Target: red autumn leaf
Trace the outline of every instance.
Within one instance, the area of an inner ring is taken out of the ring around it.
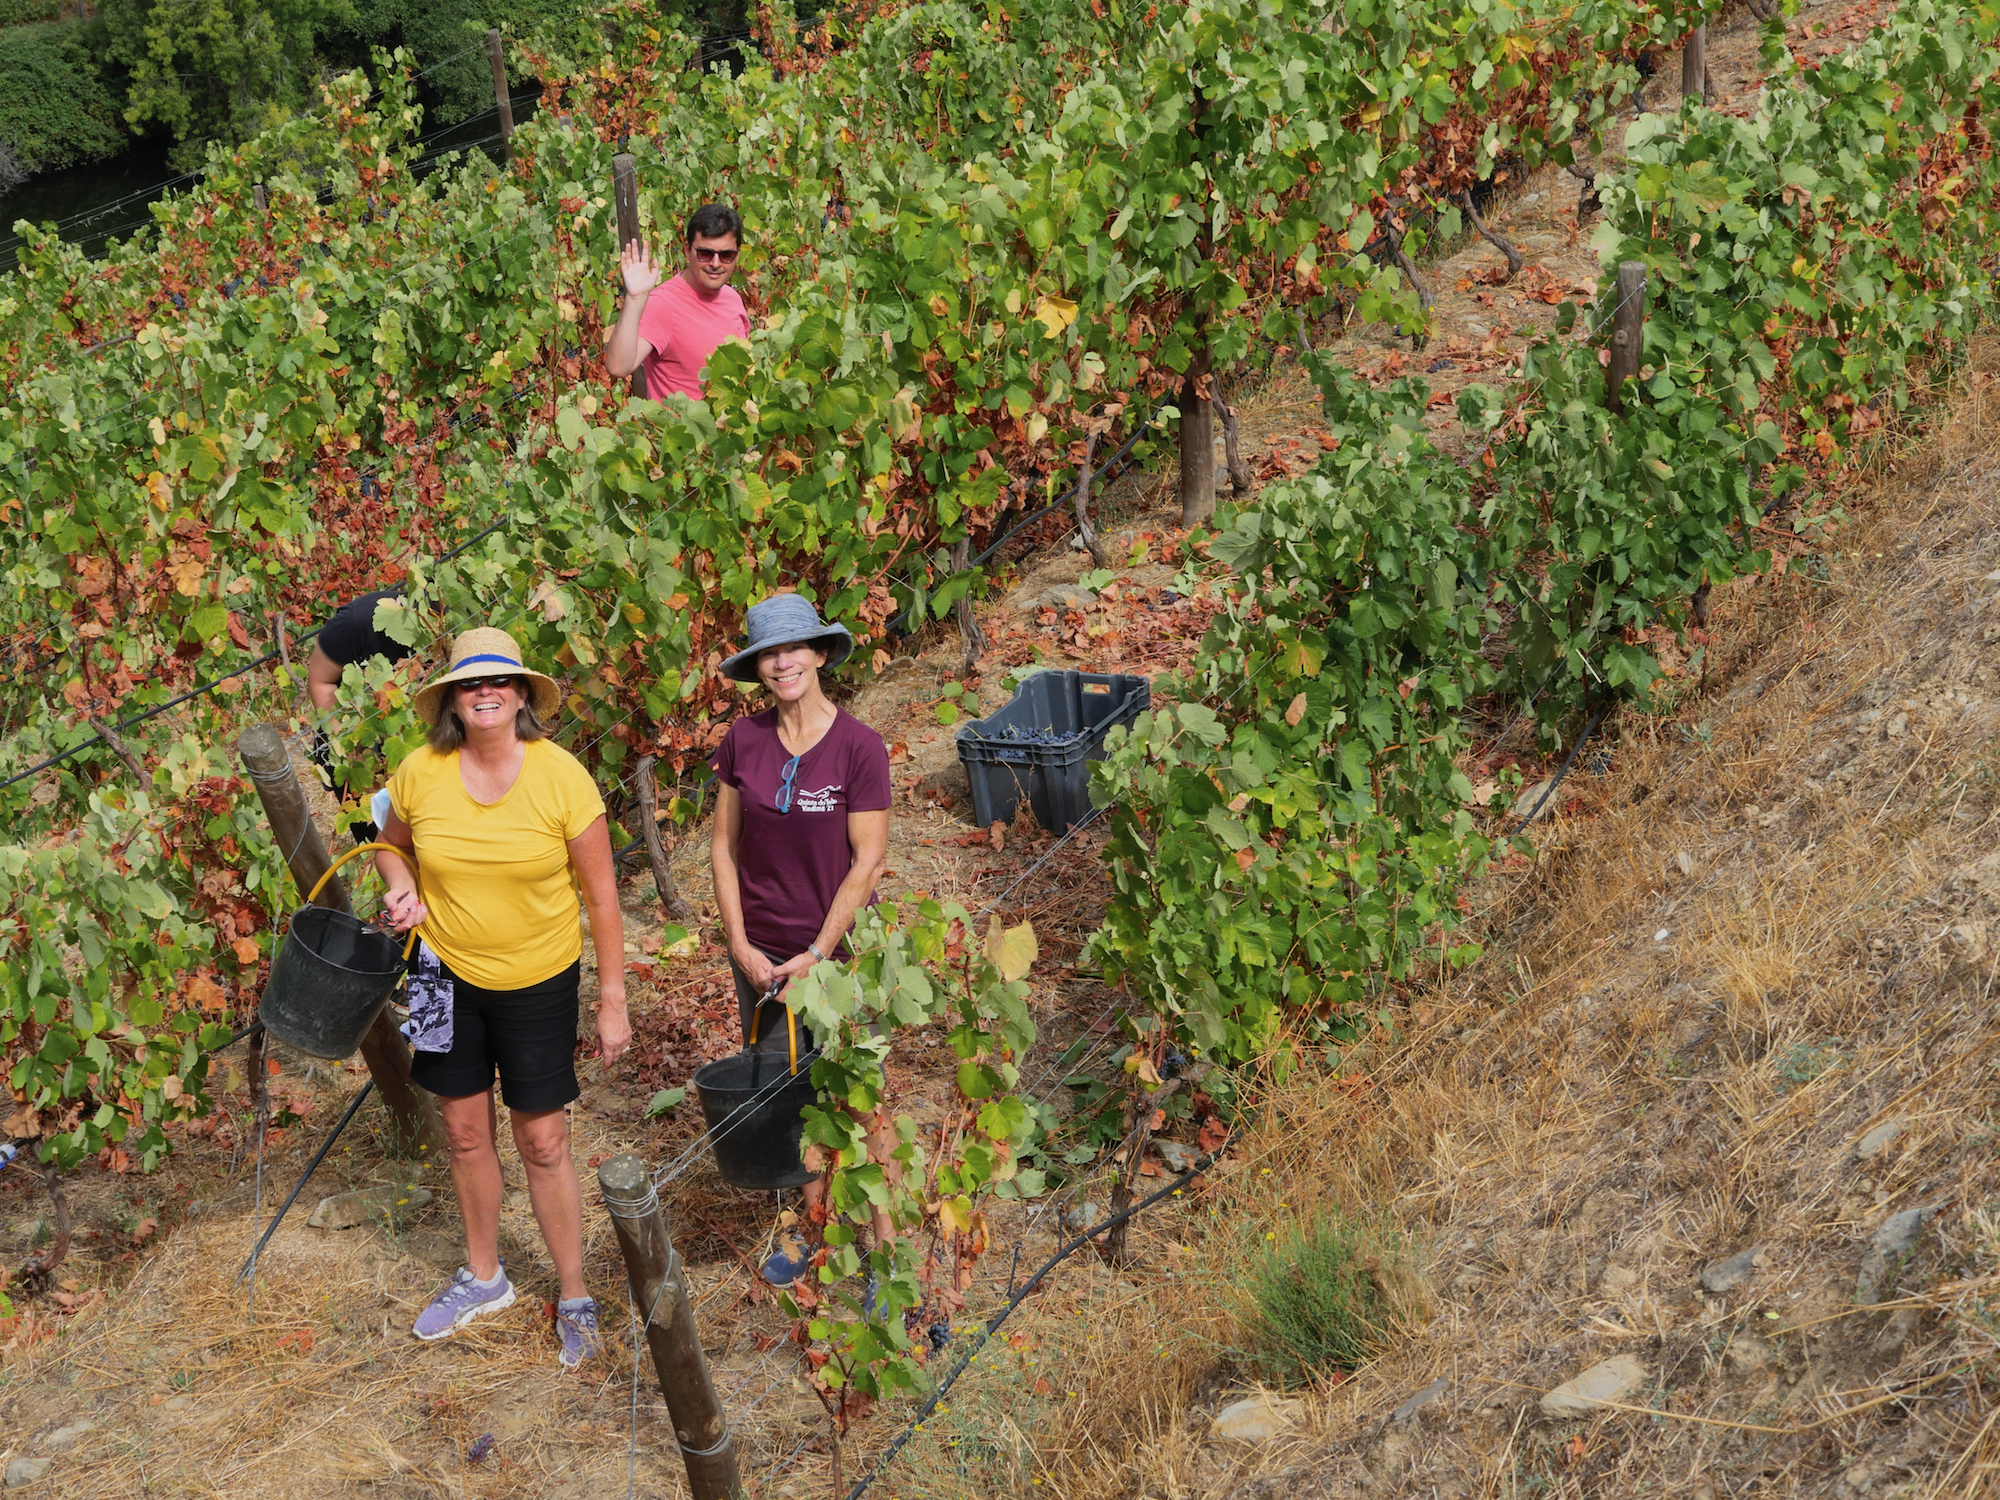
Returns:
[[[1246,848],[1235,851],[1234,856],[1240,870],[1247,872],[1254,865],[1255,857],[1253,850]]]
[[[234,611],[229,611],[226,616],[228,633],[233,643],[240,648],[248,648],[251,642],[246,630]]]

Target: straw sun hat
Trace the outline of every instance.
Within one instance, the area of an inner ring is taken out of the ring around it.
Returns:
[[[453,641],[448,669],[421,689],[413,700],[417,714],[426,722],[435,726],[439,719],[445,692],[454,682],[481,677],[514,675],[527,679],[532,686],[534,709],[545,720],[553,718],[561,700],[557,683],[547,675],[524,666],[519,649],[511,635],[497,628],[477,627],[459,634]]]

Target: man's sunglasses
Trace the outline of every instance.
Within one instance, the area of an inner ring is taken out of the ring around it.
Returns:
[[[739,251],[735,249],[724,250],[707,248],[695,248],[691,252],[694,259],[704,264],[727,265],[734,263],[738,257]]]
[[[500,690],[519,686],[521,678],[510,675],[500,676],[482,677],[459,680],[453,685],[462,692],[474,692],[488,688]]]

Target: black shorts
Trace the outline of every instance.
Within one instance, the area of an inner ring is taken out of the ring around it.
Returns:
[[[516,990],[486,990],[450,973],[454,987],[452,1048],[446,1053],[413,1053],[412,1080],[434,1094],[449,1098],[476,1095],[491,1089],[497,1069],[503,1101],[512,1111],[539,1112],[562,1108],[581,1094],[574,1063],[578,1030],[580,959],[547,980]]]

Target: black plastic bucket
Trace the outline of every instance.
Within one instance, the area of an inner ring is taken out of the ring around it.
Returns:
[[[802,1162],[803,1108],[817,1097],[806,1066],[787,1079],[790,1063],[784,1052],[750,1050],[710,1062],[695,1072],[693,1081],[720,1173],[725,1182],[738,1188],[762,1190],[802,1186],[814,1176]]]
[[[390,998],[404,970],[404,940],[368,926],[351,915],[331,908],[307,905],[295,912],[274,961],[257,1013],[270,1034],[288,1046],[311,1057],[338,1061],[352,1055]]]

